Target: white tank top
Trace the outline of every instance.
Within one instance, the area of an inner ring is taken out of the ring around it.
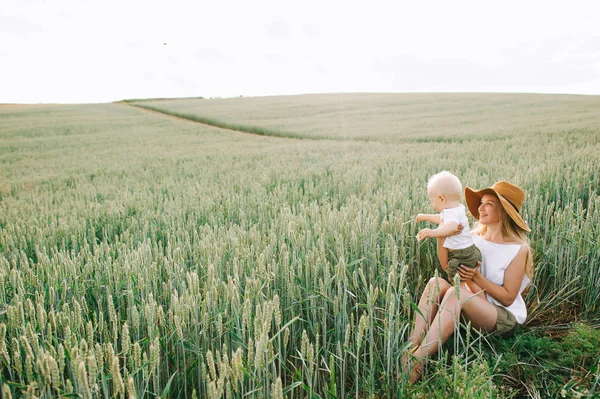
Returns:
[[[482,262],[480,270],[483,276],[492,282],[499,285],[503,285],[505,270],[516,256],[521,248],[521,244],[501,244],[490,242],[475,234],[472,236],[475,245],[480,249],[482,256]],[[504,307],[514,315],[519,324],[523,324],[527,316],[527,311],[525,303],[521,294],[530,282],[529,278],[524,273],[522,282],[517,296],[512,304],[508,307],[504,306],[486,293],[488,301],[496,305]]]

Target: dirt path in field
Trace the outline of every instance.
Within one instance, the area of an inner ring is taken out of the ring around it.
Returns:
[[[148,112],[161,115],[180,120],[184,120],[188,122],[201,123],[191,119],[176,115],[160,111],[131,103],[125,102],[116,102],[114,103],[118,104],[135,107],[136,108],[141,109]]]
[[[344,141],[334,137],[320,136],[304,136],[300,134],[291,132],[274,131],[269,129],[256,126],[248,126],[233,124],[199,116],[173,113],[169,112],[146,105],[136,104],[131,102],[121,101],[116,103],[130,106],[150,112],[167,116],[178,119],[227,130],[237,132],[256,135],[289,139],[316,140],[321,140]]]

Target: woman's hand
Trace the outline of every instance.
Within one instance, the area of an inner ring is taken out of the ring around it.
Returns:
[[[471,281],[478,277],[479,273],[479,269],[481,265],[481,262],[478,262],[476,267],[472,268],[467,267],[463,265],[460,265],[457,270],[458,273],[460,277],[461,281]]]
[[[464,229],[464,226],[462,224],[458,224],[456,230],[450,233],[448,236],[458,235],[461,234]]]

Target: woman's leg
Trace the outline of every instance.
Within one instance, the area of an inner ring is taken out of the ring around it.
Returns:
[[[497,311],[496,306],[489,302],[483,292],[479,292],[479,294],[474,294],[467,289],[468,294],[465,298],[461,300],[461,312],[464,317],[471,322],[472,328],[485,331],[489,333],[494,332],[496,328],[497,316]],[[465,284],[461,284],[461,290],[464,285]]]
[[[426,334],[430,324],[437,312],[439,303],[451,286],[447,281],[442,278],[436,277],[432,277],[429,281],[421,296],[418,307],[421,313],[415,314],[415,322],[408,340],[412,343],[413,350],[417,348],[420,344],[424,334]],[[445,270],[447,266],[448,258],[448,250],[442,246],[445,241],[445,237],[441,237],[436,239],[438,257],[442,267]]]
[[[440,277],[436,278],[435,277],[430,279],[420,299],[418,307],[421,313],[421,315],[417,312],[413,329],[409,337],[415,350],[420,345],[423,335],[426,334],[431,322],[437,313],[440,299],[444,297],[451,286],[447,281]]]
[[[440,344],[444,343],[453,333],[457,324],[461,311],[466,318],[471,321],[471,327],[491,332],[494,332],[497,316],[497,311],[494,305],[490,303],[482,293],[478,295],[473,294],[463,282],[460,286],[461,300],[457,298],[454,287],[450,287],[446,292],[441,302],[439,311],[432,322],[430,327],[424,340],[414,353],[414,357],[417,363],[411,371],[411,382],[415,381],[419,378],[420,372],[420,367],[426,358],[436,352]]]

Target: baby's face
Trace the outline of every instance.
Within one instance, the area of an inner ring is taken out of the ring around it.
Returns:
[[[433,206],[436,211],[440,212],[444,209],[445,201],[443,196],[436,193],[431,190],[429,191],[428,192],[428,196]]]

